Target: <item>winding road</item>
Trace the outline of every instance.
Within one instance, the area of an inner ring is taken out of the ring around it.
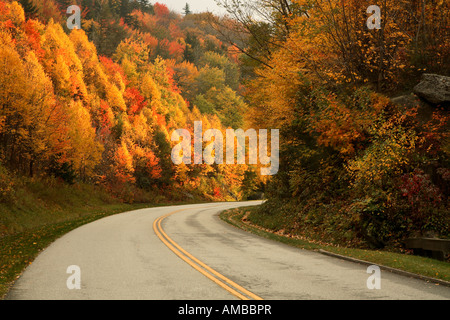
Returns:
[[[381,289],[368,289],[367,284],[368,275],[366,266],[313,252],[294,248],[253,235],[233,227],[220,220],[217,214],[226,209],[260,204],[260,202],[240,202],[185,205],[144,209],[111,216],[80,227],[60,238],[43,251],[14,284],[6,298],[12,300],[26,299],[31,300],[89,300],[220,300],[245,299],[284,300],[325,299],[329,300],[416,299],[450,299],[450,288],[421,280],[381,271]],[[77,274],[81,288],[69,289],[68,279]],[[79,273],[68,273],[68,266],[78,266]]]

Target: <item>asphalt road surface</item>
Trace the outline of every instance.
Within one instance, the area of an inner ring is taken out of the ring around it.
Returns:
[[[380,289],[368,289],[367,280],[372,275],[367,273],[367,266],[331,257],[315,252],[297,249],[244,232],[229,225],[219,219],[218,214],[225,209],[258,204],[261,202],[242,202],[238,203],[219,203],[164,207],[138,210],[108,217],[81,227],[60,238],[43,251],[14,284],[6,298],[36,300],[46,299],[61,300],[93,299],[110,300],[220,300],[245,299],[284,300],[325,299],[330,300],[415,299],[450,299],[450,288],[384,271],[380,274]]]

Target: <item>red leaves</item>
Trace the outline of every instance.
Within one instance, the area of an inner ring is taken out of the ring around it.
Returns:
[[[219,198],[221,195],[221,191],[219,187],[215,187],[214,190],[214,197]]]
[[[5,21],[3,25],[4,28],[7,29],[13,29],[15,27],[12,21],[10,20],[12,19],[9,19]]]
[[[436,185],[432,182],[430,175],[424,173],[424,171],[420,169],[415,169],[413,173],[406,174],[401,177],[400,190],[402,196],[406,198],[409,208],[407,215],[411,220],[412,225],[420,230],[424,228],[426,224],[435,219],[439,220],[439,214],[436,214],[437,209],[443,205],[445,208],[446,197]]]
[[[103,143],[105,143],[107,138],[111,133],[111,129],[113,124],[112,121],[114,120],[114,116],[112,111],[108,103],[103,100],[100,101],[100,106],[98,112],[98,135]]]
[[[175,93],[181,93],[181,91],[178,87],[177,83],[175,82],[173,78],[175,73],[173,69],[169,67],[165,68],[167,69],[168,82],[169,82],[171,90],[172,91]]]
[[[429,175],[425,174],[423,170],[417,169],[412,173],[403,175],[401,179],[402,183],[400,187],[402,192],[403,196],[407,197],[411,205],[415,204],[418,201],[428,201],[439,202],[441,198],[440,190],[432,183]]]
[[[43,59],[45,52],[42,48],[40,44],[41,42],[41,36],[38,30],[37,29],[37,22],[34,20],[28,20],[25,24],[25,32],[28,38],[28,42],[32,48],[39,60]]]
[[[152,54],[155,53],[158,46],[158,39],[157,39],[153,36],[150,34],[147,33],[142,35],[143,42],[149,47],[150,51]]]
[[[2,1],[0,1],[0,15],[5,15],[7,11],[6,3],[5,3]]]
[[[168,8],[165,4],[157,3],[155,3],[154,6],[154,10],[155,14],[158,19],[163,19],[167,18],[170,12]]]
[[[450,114],[445,111],[436,110],[438,111],[433,112],[431,119],[423,125],[423,145],[421,146],[424,152],[430,154],[435,155],[442,149],[442,145],[446,140],[450,138],[450,134],[448,129],[450,124]]]
[[[160,127],[163,128],[167,126],[166,118],[165,117],[154,110],[153,112],[153,116],[156,120],[156,124]]]
[[[162,169],[159,164],[159,160],[151,150],[145,154],[146,162],[146,166],[151,178],[155,179],[159,179],[161,177]]]
[[[174,41],[169,43],[168,50],[170,56],[175,57],[175,59],[181,58],[184,52],[186,46]]]
[[[102,64],[106,69],[108,74],[111,75],[120,74],[120,75],[124,81],[125,84],[126,82],[126,77],[124,72],[121,66],[113,61],[113,60],[104,56],[100,56],[99,59]]]
[[[124,94],[124,97],[128,107],[128,114],[130,115],[134,115],[138,114],[147,106],[147,102],[146,102],[144,97],[141,94],[136,88],[130,87],[132,88],[127,88]]]

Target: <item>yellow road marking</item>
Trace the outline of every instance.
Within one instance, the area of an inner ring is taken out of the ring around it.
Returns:
[[[257,300],[263,300],[262,298],[247,290],[221,274],[204,263],[193,256],[181,247],[166,234],[162,228],[161,222],[168,217],[178,212],[184,211],[190,209],[183,209],[174,211],[156,219],[153,224],[153,229],[160,240],[172,251],[184,261],[221,287],[242,300],[248,300],[251,298]]]

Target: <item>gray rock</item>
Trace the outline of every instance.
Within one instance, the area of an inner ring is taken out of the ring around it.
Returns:
[[[423,74],[422,77],[421,82],[414,88],[414,92],[416,95],[429,102],[437,105],[450,103],[450,77],[443,76],[434,74]]]
[[[413,94],[408,94],[410,95],[404,95],[396,97],[391,99],[392,102],[396,104],[401,105],[405,107],[411,107],[420,106],[421,103],[418,97]]]

